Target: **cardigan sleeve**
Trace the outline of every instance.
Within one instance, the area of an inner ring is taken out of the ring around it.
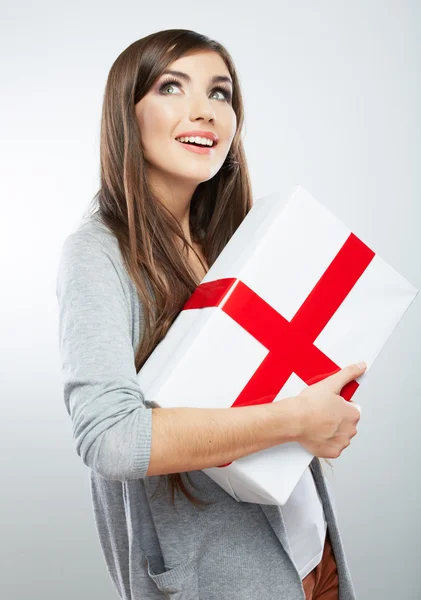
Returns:
[[[56,280],[56,293],[59,309],[59,345],[62,369],[62,378],[65,407],[71,418],[77,453],[86,465],[105,478],[123,481],[145,477],[149,465],[152,429],[152,410],[147,404],[137,381],[131,330],[131,310],[129,286],[114,249],[88,231],[78,230],[66,237],[61,250]]]

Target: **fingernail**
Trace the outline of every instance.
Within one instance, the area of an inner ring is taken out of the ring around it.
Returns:
[[[356,363],[356,365],[360,370],[364,370],[367,366],[365,362],[363,361]]]

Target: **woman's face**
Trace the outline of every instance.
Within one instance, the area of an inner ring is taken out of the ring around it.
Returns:
[[[202,51],[195,54],[179,58],[169,66],[167,70],[178,71],[186,76],[162,74],[149,91],[135,106],[135,110],[149,172],[153,171],[154,181],[169,180],[175,183],[179,180],[192,185],[193,190],[200,183],[211,179],[221,168],[229,151],[236,129],[237,119],[231,103],[232,87],[230,74],[222,58],[215,51]],[[176,140],[184,134],[203,136],[214,134],[218,140],[214,147],[189,145]],[[213,77],[225,77],[229,80],[212,82]],[[178,83],[167,83],[172,79]]]

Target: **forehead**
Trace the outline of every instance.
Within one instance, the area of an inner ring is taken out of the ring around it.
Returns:
[[[227,67],[223,59],[217,52],[210,50],[205,50],[201,51],[197,51],[191,54],[185,55],[172,62],[166,69],[183,71],[191,75],[202,76],[206,78],[210,75],[230,75]]]

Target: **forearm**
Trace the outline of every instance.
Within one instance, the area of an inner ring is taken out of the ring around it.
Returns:
[[[228,463],[242,457],[296,439],[297,429],[297,417],[290,399],[284,399],[279,402],[262,405],[224,409],[198,408],[154,408],[152,419],[152,440],[150,461],[147,476],[158,475],[204,469]]]

